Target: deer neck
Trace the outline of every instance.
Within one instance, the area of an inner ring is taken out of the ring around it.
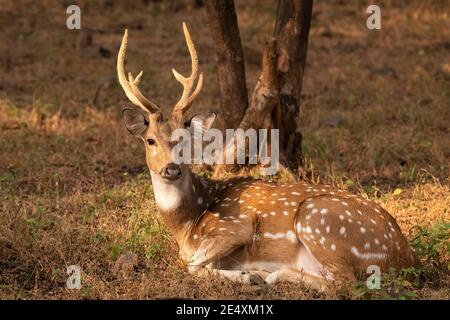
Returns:
[[[174,234],[177,239],[183,236],[189,229],[194,227],[199,218],[212,203],[219,188],[219,182],[204,178],[196,175],[190,171],[184,173],[180,179],[173,181],[167,180],[163,178],[158,174],[150,170],[155,199],[157,205],[159,210],[158,219],[166,225],[171,233]]]

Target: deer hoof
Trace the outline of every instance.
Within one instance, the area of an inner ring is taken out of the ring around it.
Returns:
[[[258,274],[254,274],[250,273],[249,276],[249,283],[253,285],[265,285],[266,283],[262,277]]]

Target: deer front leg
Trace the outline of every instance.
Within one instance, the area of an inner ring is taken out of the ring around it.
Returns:
[[[266,284],[264,278],[268,276],[268,273],[263,271],[252,271],[230,270],[217,269],[211,268],[209,265],[203,268],[200,268],[191,272],[194,274],[201,277],[216,276],[220,278],[227,279],[234,282],[244,284],[262,285]]]
[[[304,272],[300,270],[290,269],[283,269],[271,273],[264,279],[268,285],[273,285],[280,282],[302,283],[305,285],[320,292],[324,292],[328,287],[328,282],[324,278],[312,275]]]
[[[264,279],[267,274],[261,274],[261,272],[256,271],[226,270],[214,268],[214,262],[228,255],[235,250],[245,244],[241,239],[231,239],[220,237],[213,238],[208,238],[202,241],[199,247],[190,260],[188,264],[188,271],[192,274],[199,276],[206,276],[215,275],[235,282],[247,284],[265,284]]]

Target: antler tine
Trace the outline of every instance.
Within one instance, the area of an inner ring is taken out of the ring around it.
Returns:
[[[127,46],[128,36],[128,30],[126,29],[123,37],[117,60],[117,69],[119,82],[124,90],[126,95],[131,102],[135,105],[141,108],[144,112],[149,113],[153,113],[161,111],[158,106],[144,97],[144,96],[139,89],[138,85],[144,71],[141,71],[135,79],[133,77],[131,73],[128,73],[128,81],[125,74],[124,65]]]
[[[177,81],[181,83],[183,87],[183,92],[179,100],[175,105],[172,114],[173,118],[178,121],[181,121],[182,117],[192,104],[195,99],[201,90],[203,83],[203,72],[198,76],[198,58],[196,50],[191,38],[189,32],[185,23],[183,21],[183,29],[186,41],[191,58],[191,74],[189,77],[185,77],[179,73],[175,69],[171,69]],[[198,81],[193,93],[192,90],[195,82],[198,77]]]

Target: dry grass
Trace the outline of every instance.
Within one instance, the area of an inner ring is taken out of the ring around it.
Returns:
[[[355,298],[355,294],[339,291],[322,296],[297,285],[280,285],[273,288],[255,288],[221,281],[196,279],[189,276],[178,259],[176,246],[164,229],[152,218],[155,208],[141,144],[127,134],[119,119],[120,109],[127,102],[115,79],[115,58],[124,25],[130,28],[129,66],[131,70],[145,69],[143,88],[160,105],[169,106],[179,97],[180,89],[170,73],[171,66],[183,72],[190,68],[181,33],[181,21],[187,21],[199,52],[207,83],[194,110],[215,109],[218,103],[214,58],[203,9],[186,8],[175,12],[164,2],[145,5],[140,2],[108,6],[108,2],[81,1],[83,31],[68,31],[65,27],[65,2],[0,0],[0,204],[0,298],[48,299],[189,297],[194,298],[253,298],[258,299]],[[301,124],[304,135],[304,149],[308,162],[304,176],[311,181],[327,181],[366,195],[383,205],[395,216],[407,236],[412,239],[416,226],[432,226],[440,221],[450,221],[450,98],[448,65],[450,30],[447,1],[419,1],[382,1],[383,30],[369,32],[365,27],[367,1],[342,2],[316,2],[303,95]],[[262,38],[270,33],[274,14],[271,2],[237,1],[242,37],[246,46],[248,81],[251,87],[257,74]],[[430,269],[432,275],[414,289],[418,298],[450,299],[450,277],[445,268],[449,256],[441,255],[443,266]],[[72,264],[81,265],[83,272],[83,288],[78,291],[67,290],[65,269]],[[136,262],[131,270],[123,274],[114,272],[117,258],[128,252],[135,254]]]

